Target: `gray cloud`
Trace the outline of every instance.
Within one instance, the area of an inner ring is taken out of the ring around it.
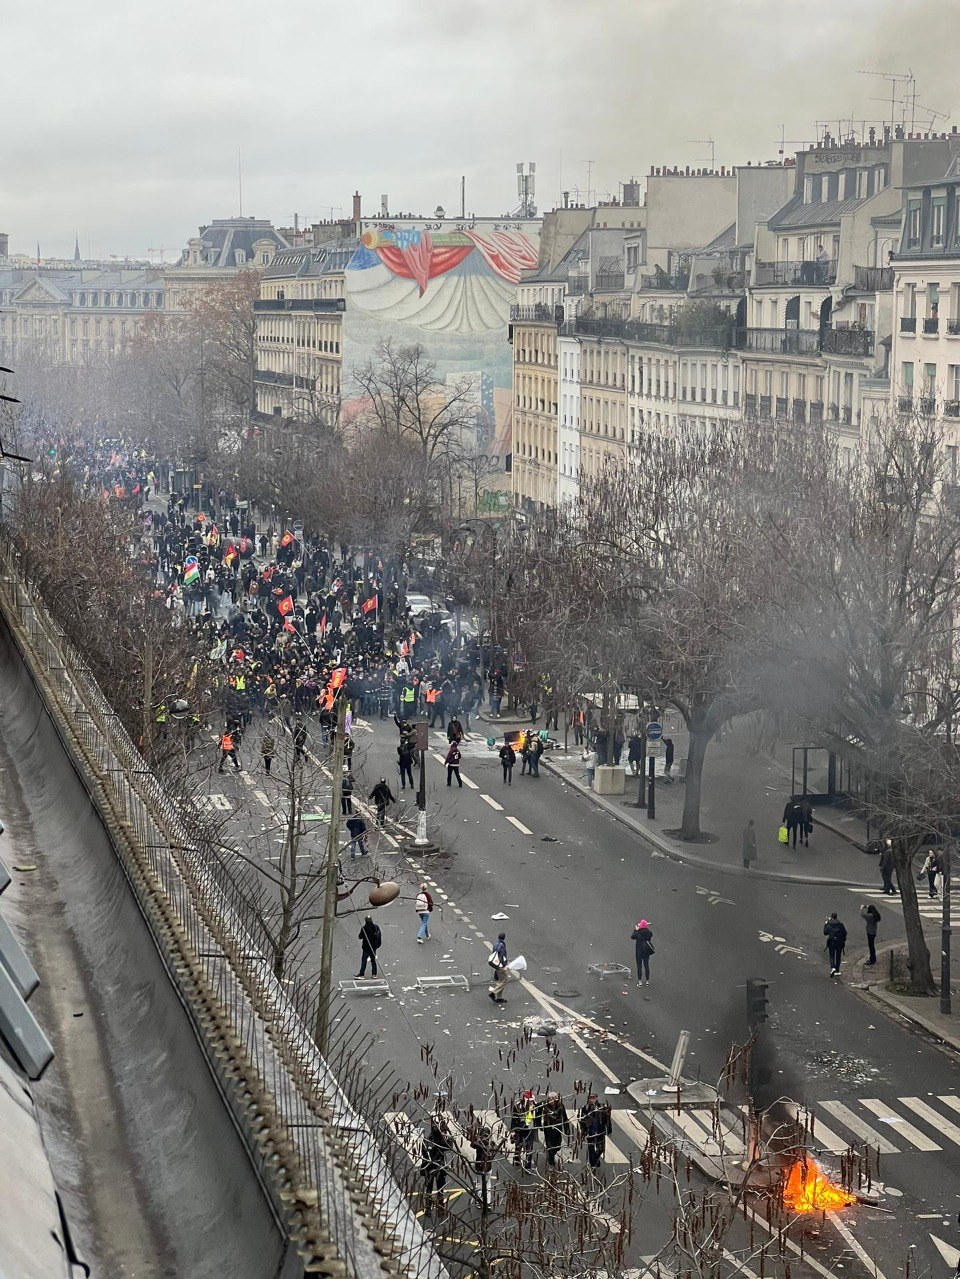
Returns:
[[[960,30],[957,0],[586,0],[371,0],[354,7],[323,0],[297,7],[217,0],[205,6],[170,0],[148,7],[101,0],[81,9],[66,0],[41,0],[5,15],[5,129],[0,140],[0,229],[9,231],[15,251],[69,254],[76,228],[95,254],[144,255],[149,248],[178,248],[202,220],[237,212],[237,146],[243,148],[244,210],[282,222],[348,213],[352,191],[359,186],[368,212],[387,191],[394,209],[430,212],[438,202],[456,208],[460,174],[467,174],[467,207],[477,212],[503,212],[515,201],[515,162],[537,161],[539,204],[550,207],[562,188],[587,190],[587,160],[593,161],[593,191],[616,193],[618,182],[655,164],[704,164],[709,148],[692,140],[714,138],[718,164],[775,159],[782,122],[788,139],[813,139],[816,122],[886,117],[888,85],[858,70],[913,70],[920,103],[945,112],[956,106],[952,63]],[[918,109],[918,128],[930,118]]]

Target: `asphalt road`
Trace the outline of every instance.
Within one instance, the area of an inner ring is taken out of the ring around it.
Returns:
[[[853,1207],[805,1248],[829,1270],[842,1252],[845,1269],[892,1279],[910,1259],[910,1274],[948,1275],[953,1257],[933,1242],[956,1247],[957,1173],[960,1168],[960,1079],[956,1058],[894,1020],[866,996],[828,977],[821,928],[830,909],[845,916],[853,945],[859,944],[859,898],[842,890],[715,874],[657,857],[635,834],[544,769],[537,780],[515,774],[512,787],[503,786],[496,756],[478,739],[464,748],[464,789],[446,787],[438,758],[428,755],[428,809],[446,852],[427,867],[381,838],[370,862],[402,883],[402,899],[377,913],[385,941],[380,955],[392,998],[346,993],[343,1004],[376,1034],[366,1066],[422,1086],[417,1121],[441,1091],[452,1111],[499,1108],[519,1087],[554,1088],[573,1099],[583,1084],[608,1090],[615,1111],[614,1150],[629,1153],[635,1104],[623,1091],[629,1082],[662,1072],[682,1029],[692,1033],[684,1075],[717,1084],[731,1044],[746,1039],[744,982],[757,976],[770,982],[771,1038],[775,1047],[771,1092],[811,1111],[828,1166],[849,1143],[872,1149],[862,1162],[881,1187],[881,1209]],[[394,725],[362,721],[356,728],[358,795],[365,795],[381,774],[396,788]],[[260,781],[213,773],[206,784],[238,833],[266,814]],[[501,928],[511,957],[522,953],[529,964],[525,982],[510,982],[507,1006],[495,1007],[486,997],[486,955]],[[641,916],[651,921],[656,946],[650,987],[637,989],[630,933]],[[346,981],[357,971],[359,915],[347,915],[338,924],[334,978]],[[413,898],[421,872],[430,880],[437,903],[428,944],[417,946]],[[553,1043],[524,1033],[524,1023],[535,1016],[576,1023]],[[419,990],[417,977],[467,976],[472,988]],[[395,836],[414,827],[410,790],[388,824]],[[592,967],[606,962],[630,966],[624,975],[600,976]],[[317,785],[316,804],[323,808],[329,792]],[[437,753],[444,753],[445,737],[434,733]],[[254,732],[244,755],[252,765]]]

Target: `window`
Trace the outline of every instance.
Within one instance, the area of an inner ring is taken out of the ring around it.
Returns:
[[[771,371],[765,369],[763,377],[763,394],[768,397],[771,397],[773,393],[773,376]]]
[[[936,398],[936,391],[937,369],[935,364],[927,362],[924,366],[924,389],[926,397],[932,399]]]
[[[868,192],[868,170],[856,170],[856,195],[858,199],[866,199]]]
[[[907,201],[906,223],[907,227],[907,248],[919,248],[921,240],[921,202],[915,198]]]
[[[935,319],[938,317],[939,295],[939,283],[930,283],[927,287],[927,318]]]
[[[904,396],[912,395],[914,383],[914,364],[912,361],[902,362],[901,371],[901,385]]]
[[[797,381],[797,398],[800,400],[806,400],[806,375],[802,374],[798,374]]]
[[[948,398],[954,401],[960,401],[960,365],[948,365]]]
[[[931,206],[931,246],[942,246],[945,238],[946,212],[946,196],[942,196],[933,198]]]
[[[785,399],[789,398],[789,373],[785,372],[781,372],[779,376],[780,378],[780,385],[779,394],[780,398]]]
[[[700,397],[701,401],[706,401],[707,395],[707,365],[704,361],[700,366],[700,378],[701,392]]]

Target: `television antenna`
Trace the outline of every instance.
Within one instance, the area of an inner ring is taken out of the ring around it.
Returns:
[[[712,172],[715,168],[715,143],[712,137],[705,139],[688,140],[688,144],[693,144],[707,146],[710,148],[710,169]]]
[[[904,84],[906,91],[902,102],[903,110],[902,124],[906,127],[907,101],[911,102],[911,131],[913,131],[913,118],[915,114],[916,99],[915,78],[910,69],[905,73],[865,70],[858,70],[858,74],[876,76],[890,83],[891,88],[890,105],[890,128],[892,134],[897,122],[896,116],[897,92],[898,84]],[[885,101],[885,99],[872,99],[878,101]]]
[[[788,145],[806,148],[812,144],[810,138],[802,139],[785,139],[785,125],[781,123],[780,130],[780,143],[778,153],[781,163],[783,162],[785,154],[785,146]]]
[[[935,121],[939,119],[945,121],[950,119],[950,111],[944,112],[935,110],[919,103],[915,103],[916,109],[929,117],[928,122],[926,127],[926,131],[931,132],[935,130]]]

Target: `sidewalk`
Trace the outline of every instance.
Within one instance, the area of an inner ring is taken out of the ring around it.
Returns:
[[[789,794],[790,780],[777,762],[764,755],[749,753],[747,727],[740,721],[709,746],[703,773],[701,828],[719,838],[713,843],[686,843],[664,833],[680,826],[685,785],[662,777],[662,759],[657,761],[656,819],[647,819],[646,810],[630,806],[637,798],[639,779],[627,775],[625,796],[601,796],[587,789],[579,748],[547,752],[540,763],[632,829],[664,855],[679,862],[729,874],[828,886],[876,888],[881,884],[875,858],[867,857],[853,841],[859,837],[852,818],[847,831],[838,826],[833,814],[824,821],[820,809],[814,811],[814,828],[809,847],[793,847],[777,842],[782,813]],[[758,858],[747,871],[742,864],[742,833],[751,817],[755,822]],[[686,754],[686,735],[680,728],[668,723],[664,732],[675,740],[677,761]]]

